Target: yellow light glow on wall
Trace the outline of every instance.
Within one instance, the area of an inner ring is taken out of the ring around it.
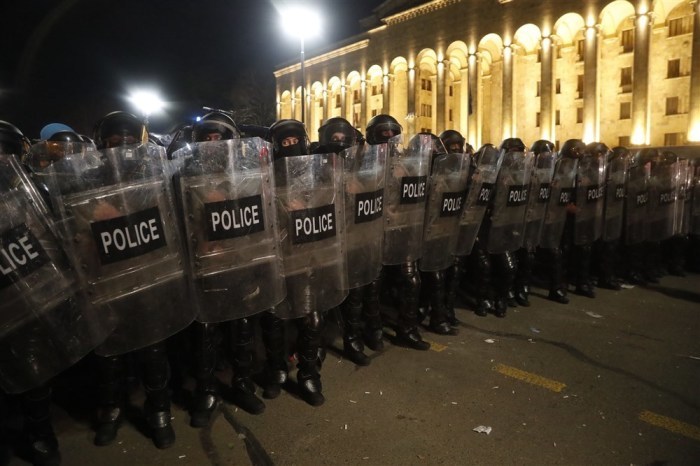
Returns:
[[[644,145],[646,144],[646,140],[643,128],[640,127],[636,127],[631,136],[630,141],[633,145]]]
[[[700,121],[695,121],[692,125],[687,137],[688,141],[691,142],[700,142]]]

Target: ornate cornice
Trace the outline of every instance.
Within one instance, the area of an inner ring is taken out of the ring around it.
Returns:
[[[430,2],[384,18],[381,21],[388,25],[394,25],[414,18],[443,8],[450,5],[461,2],[463,0],[435,0]]]
[[[357,42],[321,55],[316,56],[305,60],[304,62],[305,66],[309,66],[327,61],[367,47],[369,43],[369,39],[364,39],[364,40]],[[298,63],[293,65],[283,68],[274,72],[275,78],[278,78],[284,75],[292,73],[299,70],[302,64]]]

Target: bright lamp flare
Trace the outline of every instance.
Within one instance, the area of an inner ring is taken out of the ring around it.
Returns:
[[[320,34],[320,30],[321,20],[320,16],[317,12],[310,9],[299,7],[291,7],[281,11],[281,20],[284,31],[291,36],[306,38],[314,37]]]
[[[129,98],[130,102],[144,115],[149,115],[161,111],[164,107],[164,103],[158,95],[157,93],[149,91],[135,91]]]

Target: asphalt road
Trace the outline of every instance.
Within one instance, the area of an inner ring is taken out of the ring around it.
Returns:
[[[388,344],[381,354],[373,354],[371,366],[359,368],[330,350],[322,371],[326,404],[312,409],[290,391],[269,402],[263,415],[253,416],[224,402],[209,428],[191,429],[187,412],[177,405],[173,410],[177,444],[160,452],[132,423],[122,426],[116,443],[106,447],[93,447],[89,420],[57,404],[53,412],[64,465],[145,465],[345,464],[380,465],[431,464],[700,465],[700,276],[666,277],[656,286],[615,291],[598,290],[597,299],[573,296],[568,306],[544,300],[543,290],[535,289],[531,307],[510,309],[507,318],[479,317],[464,308],[457,311],[462,323],[458,337],[424,334],[434,345],[430,351],[420,352]],[[331,324],[331,346],[343,346]],[[144,399],[139,391],[131,399],[137,405]],[[489,434],[474,431],[482,425]],[[26,464],[12,458],[10,465]],[[231,374],[223,372],[220,379],[227,380]]]

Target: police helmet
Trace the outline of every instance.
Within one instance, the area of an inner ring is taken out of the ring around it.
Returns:
[[[200,120],[193,125],[192,132],[192,138],[194,142],[199,142],[217,140],[225,140],[236,139],[240,137],[240,133],[233,119],[228,115],[219,111],[213,111],[203,116]]]
[[[122,111],[116,111],[108,114],[101,119],[97,124],[94,131],[94,139],[99,149],[116,147],[121,145],[142,144],[148,142],[148,135],[145,125],[142,120],[130,113]]]
[[[270,136],[272,141],[274,154],[275,157],[284,157],[300,155],[307,155],[309,152],[309,142],[305,127],[302,122],[294,119],[282,119],[274,123],[270,128]]]
[[[442,142],[447,150],[452,153],[461,153],[465,152],[464,150],[465,138],[459,132],[455,130],[450,129],[442,132],[439,137]]]
[[[0,120],[0,153],[7,154],[14,154],[19,157],[27,153],[29,148],[29,143],[27,139],[17,127],[8,122]]]
[[[523,152],[526,150],[525,146],[523,142],[520,138],[507,138],[502,141],[499,150],[506,152]]]
[[[369,144],[377,144],[386,143],[392,137],[402,133],[402,128],[395,118],[387,114],[379,114],[372,118],[368,123],[366,130],[366,139]]]
[[[333,117],[326,121],[318,130],[319,140],[320,146],[330,148],[335,151],[339,152],[355,145],[357,141],[357,137],[358,131],[345,119],[341,117]]]
[[[563,145],[561,149],[560,153],[562,157],[575,158],[580,158],[583,154],[585,150],[586,146],[581,139],[568,139]]]
[[[531,148],[532,152],[536,155],[549,152],[549,153],[553,153],[555,148],[554,144],[548,140],[540,139],[533,143]]]

